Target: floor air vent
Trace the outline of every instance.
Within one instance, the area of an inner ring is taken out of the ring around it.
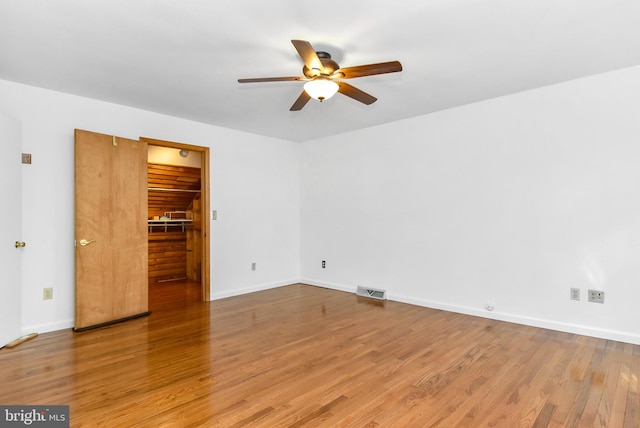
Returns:
[[[376,299],[381,300],[386,300],[386,292],[385,290],[381,290],[370,288],[358,286],[357,289],[357,295]]]

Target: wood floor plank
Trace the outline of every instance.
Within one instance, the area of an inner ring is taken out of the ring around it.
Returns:
[[[640,427],[640,346],[524,326],[392,302],[373,301],[342,292],[298,284],[210,302],[199,302],[199,284],[183,281],[151,285],[150,316],[86,332],[61,331],[43,334],[12,349],[0,349],[0,404],[68,404],[71,408],[71,427],[311,427],[614,427]]]
[[[640,425],[640,360],[637,358],[633,358],[631,362],[631,374],[629,380],[628,392],[623,427],[626,428],[632,427]]]

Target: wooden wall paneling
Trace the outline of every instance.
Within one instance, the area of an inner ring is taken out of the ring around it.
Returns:
[[[185,211],[197,193],[193,192],[200,190],[201,185],[200,180],[200,168],[148,163],[148,185],[149,189],[148,204],[149,217],[162,215],[168,211]],[[171,189],[169,190],[151,190],[153,189]]]
[[[186,232],[155,232],[149,234],[149,281],[158,281],[178,279],[183,279],[187,277],[187,261]]]
[[[168,212],[177,211],[191,212],[187,214],[178,214],[175,218],[193,218],[193,202],[195,197],[199,200],[199,192],[201,185],[200,168],[148,163],[148,186],[149,190],[148,217],[161,216]],[[198,244],[199,238],[194,236],[193,223],[186,226],[184,231],[176,227],[170,227],[166,233],[162,226],[154,226],[153,231],[149,233],[149,280],[154,282],[189,278],[200,280],[200,275],[194,275],[194,266],[201,266],[200,260],[194,261],[194,252],[191,247]],[[195,256],[201,255],[201,251],[196,251]]]

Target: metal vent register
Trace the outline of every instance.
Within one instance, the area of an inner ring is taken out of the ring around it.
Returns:
[[[357,289],[357,295],[376,299],[381,300],[386,300],[386,291],[382,290],[364,287],[358,286]]]

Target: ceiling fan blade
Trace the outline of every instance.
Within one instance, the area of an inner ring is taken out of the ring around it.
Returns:
[[[368,105],[373,103],[378,99],[371,95],[345,82],[338,81],[340,82],[336,82],[339,86],[338,92],[342,93],[342,94]]]
[[[311,98],[307,93],[307,92],[303,90],[299,97],[297,99],[292,106],[291,105],[290,111],[298,111],[302,109]]]
[[[238,79],[238,83],[248,83],[267,82],[290,81],[309,80],[301,76],[297,76],[295,77],[281,77],[259,78],[254,78]]]
[[[312,70],[322,70],[323,66],[316,52],[312,46],[308,41],[298,40],[290,40],[298,52],[304,63],[307,67]]]
[[[336,71],[335,74],[342,74],[342,78],[348,79],[373,75],[390,73],[402,71],[402,64],[398,61],[387,62],[342,68]]]

